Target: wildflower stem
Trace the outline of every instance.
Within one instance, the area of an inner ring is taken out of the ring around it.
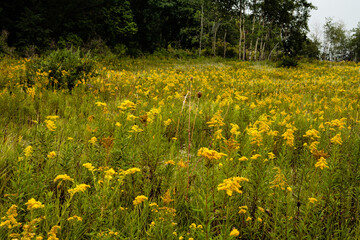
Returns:
[[[186,199],[188,198],[188,194],[190,186],[190,160],[191,142],[191,81],[190,79],[189,90],[189,100],[188,107],[189,105],[188,112],[188,147],[187,160],[188,164],[187,171],[187,180],[188,178],[187,184],[187,188]]]

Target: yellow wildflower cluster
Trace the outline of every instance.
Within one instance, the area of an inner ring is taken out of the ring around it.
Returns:
[[[227,155],[223,153],[220,153],[214,150],[211,150],[205,147],[203,147],[198,150],[197,156],[201,156],[204,157],[209,160],[218,160],[222,157]]]
[[[83,192],[88,188],[90,188],[90,185],[84,184],[78,184],[75,188],[71,189],[68,189],[68,191],[72,197],[75,193],[79,192]]]
[[[21,226],[21,223],[17,222],[16,218],[18,215],[17,211],[17,207],[16,205],[12,205],[8,210],[6,213],[8,215],[1,218],[1,220],[4,220],[0,223],[0,227],[4,227],[5,226],[10,229],[13,228],[20,226]]]
[[[315,168],[320,168],[322,170],[325,168],[329,168],[325,158],[324,157],[320,157],[320,158],[315,165]]]
[[[50,120],[46,120],[44,121],[46,125],[46,126],[49,131],[55,131],[57,127],[56,126],[54,121]]]
[[[147,197],[143,195],[140,195],[136,197],[133,202],[133,205],[136,206],[140,204],[146,200],[148,200],[148,199]]]
[[[71,177],[66,174],[61,174],[63,175],[58,175],[54,180],[54,182],[61,181],[69,181],[73,182],[74,181]]]
[[[125,100],[119,105],[121,106],[118,106],[119,109],[124,111],[125,110],[135,110],[136,108],[136,104],[129,100]]]
[[[41,202],[37,201],[33,198],[32,198],[28,200],[27,203],[24,204],[27,205],[27,210],[31,210],[30,211],[35,209],[44,208],[44,206]]]
[[[223,123],[223,118],[221,116],[222,111],[220,110],[215,113],[215,114],[207,124],[209,127],[213,127],[218,128],[225,125],[224,121]]]
[[[250,181],[246,178],[242,177],[233,177],[231,178],[230,178],[223,180],[223,183],[219,184],[217,189],[219,190],[217,191],[226,191],[226,194],[230,196],[232,196],[233,192],[238,192],[236,193],[242,194],[242,192],[240,189],[241,187],[240,182],[246,181],[246,182]]]

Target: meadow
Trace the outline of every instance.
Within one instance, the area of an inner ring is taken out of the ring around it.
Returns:
[[[360,64],[322,62],[302,63],[296,68],[276,68],[272,64],[206,59],[199,60],[125,59],[113,64],[97,60],[95,74],[87,79],[78,79],[71,90],[49,85],[49,72],[37,71],[30,85],[26,76],[27,64],[33,60],[2,58],[0,65],[0,239],[239,239],[360,239],[360,121],[359,117],[360,81]],[[60,74],[71,75],[65,69]]]

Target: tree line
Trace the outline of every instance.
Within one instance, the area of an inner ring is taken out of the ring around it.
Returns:
[[[106,48],[117,54],[137,56],[144,54],[164,51],[203,56],[217,56],[237,58],[244,60],[265,60],[285,56],[298,56],[315,57],[319,55],[317,42],[307,37],[310,12],[315,7],[307,0],[56,0],[14,0],[0,2],[0,25],[2,32],[0,39],[0,43],[3,52],[14,50],[24,53],[40,53],[51,49],[62,48],[70,46],[100,50]]]

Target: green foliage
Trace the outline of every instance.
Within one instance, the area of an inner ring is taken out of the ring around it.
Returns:
[[[298,65],[298,61],[294,57],[290,57],[286,56],[285,57],[284,56],[280,62],[279,62],[277,66],[279,67],[292,68],[297,67]]]
[[[67,89],[72,90],[77,84],[86,82],[87,80],[95,75],[95,61],[90,58],[89,52],[84,55],[79,49],[75,51],[72,49],[59,49],[50,53],[48,56],[32,60],[27,64],[26,71],[27,85],[33,85],[37,78],[42,78],[42,84],[44,84],[51,88],[58,89]]]

